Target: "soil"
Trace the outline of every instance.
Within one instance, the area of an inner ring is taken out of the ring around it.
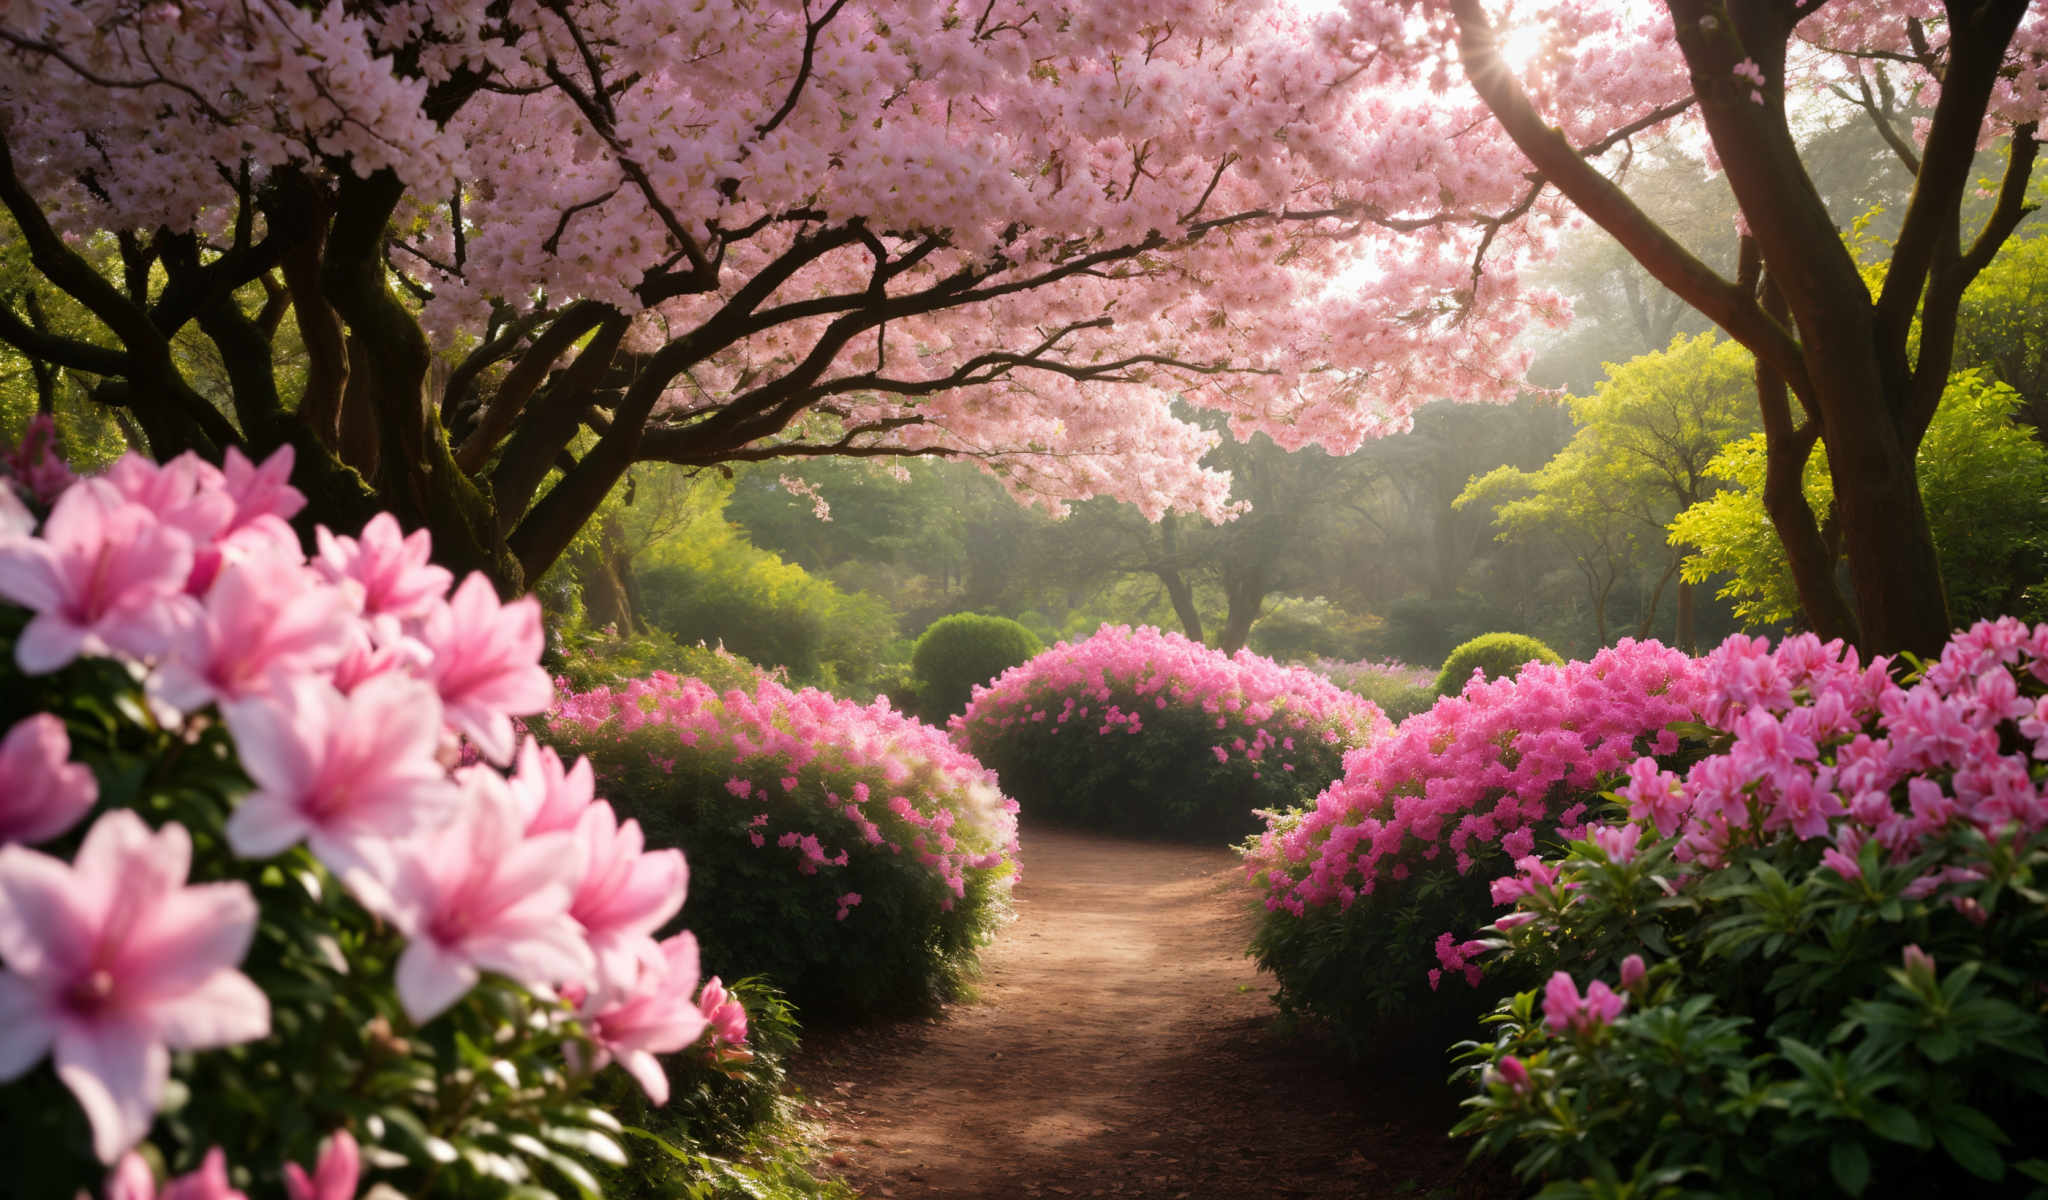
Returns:
[[[1315,1043],[1274,1030],[1270,983],[1244,954],[1253,917],[1251,896],[1231,851],[1027,829],[1015,920],[985,950],[975,996],[936,1019],[810,1041],[794,1072],[827,1146],[819,1166],[873,1199],[1118,1197],[1169,1200],[1407,1196],[1488,1200],[1513,1194],[1502,1175],[1464,1167],[1465,1146],[1445,1137],[1458,1111],[1439,1067],[1428,1074],[1389,1075],[1350,1069]]]

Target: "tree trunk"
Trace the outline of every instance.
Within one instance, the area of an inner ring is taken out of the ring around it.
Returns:
[[[1695,608],[1695,584],[1686,582],[1682,577],[1678,580],[1675,600],[1676,608],[1676,626],[1675,637],[1677,648],[1689,655],[1698,655]]]
[[[1192,584],[1178,570],[1162,568],[1154,571],[1164,585],[1185,634],[1192,641],[1199,643],[1204,642],[1204,631],[1202,621],[1195,602]]]
[[[1219,638],[1218,647],[1223,653],[1232,655],[1245,647],[1250,632],[1262,609],[1267,588],[1261,573],[1225,579],[1226,609],[1226,621]]]

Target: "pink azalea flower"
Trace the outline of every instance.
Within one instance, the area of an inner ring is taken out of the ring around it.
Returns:
[[[112,465],[101,478],[129,501],[153,513],[160,522],[187,534],[196,545],[210,543],[226,532],[234,515],[234,500],[223,491],[220,471],[189,451],[160,465],[137,453],[129,453]]]
[[[524,839],[522,815],[500,776],[486,768],[468,768],[459,773],[466,797],[463,815],[436,831],[408,839],[400,849],[388,879],[363,871],[351,872],[345,879],[366,906],[388,919],[410,939],[397,967],[396,982],[402,1005],[417,1024],[426,1022],[463,997],[488,969],[536,990],[589,979],[596,964],[581,928],[568,911],[581,862],[567,836],[559,834]]]
[[[697,1000],[698,1009],[705,1019],[712,1033],[714,1044],[736,1047],[745,1046],[748,1028],[746,1009],[738,998],[723,988],[721,977],[713,976],[704,983]]]
[[[106,1181],[105,1200],[247,1200],[246,1194],[232,1187],[228,1179],[224,1155],[217,1145],[208,1151],[199,1168],[182,1177],[169,1181],[159,1190],[149,1167],[140,1156],[132,1152],[125,1155]]]
[[[683,931],[660,944],[659,953],[642,959],[635,979],[629,987],[603,989],[586,999],[583,1014],[585,1028],[598,1050],[593,1070],[615,1060],[636,1080],[655,1105],[666,1104],[670,1085],[657,1056],[686,1048],[699,1039],[708,1022],[691,998],[699,972],[698,948],[693,935]]]
[[[1612,1022],[1626,1008],[1628,996],[1614,991],[1603,981],[1594,980],[1582,1000],[1568,972],[1556,971],[1546,985],[1544,1007],[1546,1023],[1553,1033],[1585,1033]]]
[[[54,838],[72,827],[97,801],[97,782],[89,767],[68,761],[71,746],[63,722],[50,713],[37,713],[16,723],[0,742],[0,845],[12,842],[35,843]]]
[[[529,596],[502,605],[486,576],[472,572],[446,604],[436,605],[426,618],[420,637],[433,654],[427,673],[440,694],[449,726],[472,739],[490,762],[501,764],[511,761],[515,747],[511,717],[543,712],[554,698],[553,683],[539,663],[544,641],[539,603]]]
[[[600,800],[586,808],[573,834],[581,853],[582,873],[569,911],[585,931],[602,979],[632,979],[638,948],[650,944],[651,935],[677,913],[685,899],[688,875],[682,852],[674,848],[645,852],[642,830],[636,820],[619,821],[609,804]]]
[[[49,1052],[58,1076],[84,1107],[101,1161],[112,1163],[145,1134],[161,1101],[169,1072],[169,1050],[217,1047],[265,1037],[270,1023],[265,995],[237,969],[253,936],[258,906],[244,883],[185,886],[192,852],[185,828],[173,823],[154,833],[131,810],[105,814],[88,832],[73,865],[19,846],[0,847],[0,959],[10,969],[0,973],[0,1082],[16,1079]]]
[[[423,619],[447,594],[453,578],[448,570],[430,563],[431,537],[424,528],[407,536],[390,513],[379,513],[366,524],[357,539],[331,534],[324,526],[315,530],[317,549],[314,564],[327,579],[338,583],[346,581],[359,590],[361,612],[385,631],[401,622]]]
[[[439,699],[428,685],[404,675],[387,674],[370,679],[346,697],[322,679],[301,677],[283,681],[272,694],[224,704],[221,711],[256,790],[242,799],[226,824],[229,845],[240,858],[270,858],[305,839],[314,855],[339,875],[389,858],[393,841],[442,827],[456,816],[463,797],[438,759]]]
[[[1622,826],[1597,826],[1590,830],[1590,839],[1606,856],[1612,864],[1625,865],[1634,859],[1643,828],[1632,821]]]
[[[525,833],[529,836],[552,832],[574,831],[594,801],[594,772],[588,758],[579,758],[573,766],[565,769],[555,750],[528,738],[521,745],[514,773],[507,782],[526,820]]]
[[[1532,1086],[1532,1081],[1525,1064],[1515,1055],[1504,1055],[1497,1065],[1499,1077],[1516,1094],[1526,1094]]]
[[[0,456],[0,481],[11,475],[37,503],[46,505],[55,501],[77,478],[58,453],[56,428],[53,417],[39,412],[30,419],[20,442],[9,452]],[[0,491],[10,490],[0,485]]]
[[[103,655],[115,651],[146,658],[162,649],[181,618],[189,617],[191,601],[181,593],[194,559],[191,538],[161,522],[151,511],[124,499],[112,485],[93,478],[68,489],[53,508],[38,538],[0,540],[0,595],[36,612],[16,644],[17,663],[30,675],[54,671],[82,654]]]
[[[1638,954],[1630,954],[1624,958],[1620,966],[1620,982],[1623,989],[1631,993],[1636,993],[1646,976],[1646,967],[1644,959]]]
[[[152,682],[153,693],[177,709],[190,712],[211,702],[235,700],[266,691],[274,674],[330,673],[351,647],[352,621],[343,594],[298,570],[279,570],[232,561],[225,563],[204,601],[204,615],[174,637],[166,662]]]
[[[321,1146],[315,1170],[310,1177],[297,1163],[288,1163],[283,1167],[289,1200],[355,1200],[361,1165],[359,1146],[346,1129],[337,1129]]]
[[[223,491],[233,503],[233,515],[228,527],[230,532],[266,515],[288,521],[306,506],[306,497],[290,485],[289,480],[295,458],[294,448],[287,444],[274,451],[262,464],[254,464],[232,445],[226,450],[222,468]]]

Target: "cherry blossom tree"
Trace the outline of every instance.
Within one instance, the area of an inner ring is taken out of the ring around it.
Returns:
[[[1913,462],[1949,377],[1962,291],[1996,256],[2025,215],[2043,93],[2044,23],[2023,0],[1902,0],[1882,4],[1827,0],[1667,0],[1654,6],[1549,0],[1511,5],[1479,0],[1357,5],[1412,19],[1402,42],[1354,45],[1349,57],[1362,65],[1398,57],[1412,75],[1463,79],[1476,116],[1511,143],[1533,191],[1555,187],[1662,282],[1757,356],[1756,393],[1769,448],[1765,503],[1789,559],[1806,619],[1825,636],[1847,636],[1872,652],[1939,649],[1950,623]],[[1828,213],[1794,133],[1816,103],[1846,104],[1871,119],[1914,182],[1889,258],[1873,284]],[[1654,126],[1703,141],[1725,174],[1739,209],[1740,254],[1733,276],[1715,269],[1645,213],[1589,147],[1612,147]],[[1988,219],[1963,219],[1979,147],[1997,147],[2005,161]],[[1800,491],[1803,466],[1820,446],[1838,486],[1832,513],[1815,515]],[[1853,603],[1830,574],[1822,521],[1833,527],[1849,560]]]
[[[336,6],[273,0],[44,0],[0,9],[0,195],[35,268],[36,288],[0,309],[0,338],[30,359],[90,379],[95,399],[129,413],[158,456],[292,445],[310,520],[353,529],[380,507],[428,530],[449,567],[486,569],[507,589],[547,568],[636,462],[704,465],[781,457],[947,455],[980,460],[1017,492],[1058,499],[1108,493],[1160,511],[1225,512],[1228,480],[1198,464],[1214,435],[1172,416],[1175,395],[1280,439],[1342,451],[1405,424],[1410,407],[1428,398],[1507,399],[1524,362],[1514,335],[1558,306],[1515,282],[1563,206],[1469,155],[1468,117],[1345,49],[1400,36],[1405,18],[1315,14],[1290,1],[845,0],[688,4],[667,0],[373,0]],[[214,404],[183,365],[190,341],[211,343],[226,385]],[[1434,210],[1447,188],[1477,212],[1518,208],[1515,225],[1446,222]]]

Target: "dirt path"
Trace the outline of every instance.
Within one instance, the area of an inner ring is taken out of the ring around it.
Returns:
[[[1461,1170],[1464,1148],[1444,1139],[1455,1112],[1426,1079],[1388,1088],[1349,1078],[1314,1048],[1270,1033],[1269,980],[1243,956],[1250,920],[1235,856],[1224,850],[1121,841],[1049,830],[1027,831],[1016,921],[984,952],[979,997],[938,1019],[813,1046],[795,1072],[827,1134],[825,1166],[873,1198],[974,1197],[1104,1197],[1194,1200],[1268,1197],[1491,1196],[1499,1187]]]

